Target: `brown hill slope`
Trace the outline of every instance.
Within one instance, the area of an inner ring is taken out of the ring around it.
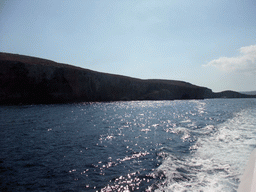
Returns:
[[[215,96],[210,89],[193,85],[192,84],[180,81],[162,80],[144,80],[117,75],[97,72],[90,70],[77,67],[70,65],[57,63],[49,60],[39,58],[7,53],[0,53],[0,104],[17,104],[21,103],[25,104],[38,103],[55,103],[78,102],[103,101],[137,100],[162,100],[185,99],[196,99],[211,98]]]

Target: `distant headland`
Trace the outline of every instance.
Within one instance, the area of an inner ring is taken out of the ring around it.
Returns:
[[[52,61],[44,59],[16,54],[4,53],[0,53],[0,105],[19,104],[41,104],[60,103],[83,102],[118,101],[145,100],[171,100],[194,99],[219,98],[256,98],[256,95],[248,95],[232,91],[227,91],[215,93],[209,88],[197,86],[183,81],[165,80],[160,80],[154,79],[146,80],[111,74],[103,73],[81,68],[66,64],[62,64]]]

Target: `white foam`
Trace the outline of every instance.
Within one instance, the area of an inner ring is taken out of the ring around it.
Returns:
[[[159,172],[163,172],[167,179],[157,187],[160,187],[155,191],[236,191],[239,183],[239,179],[244,170],[245,165],[251,152],[255,146],[256,140],[256,109],[247,109],[236,114],[235,117],[221,124],[216,127],[217,132],[213,132],[214,126],[212,125],[208,125],[201,130],[201,134],[194,146],[191,147],[191,155],[184,158],[178,158],[171,155],[166,158],[158,169]]]

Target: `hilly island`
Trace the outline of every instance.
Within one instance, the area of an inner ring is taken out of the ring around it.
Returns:
[[[256,98],[256,95],[247,95],[232,91],[226,91],[215,93],[209,88],[197,86],[183,81],[165,80],[150,79],[146,80],[117,75],[98,72],[66,64],[57,63],[49,60],[33,57],[15,54],[5,53],[0,53],[0,105],[19,104],[34,104],[84,102],[109,101],[153,100],[201,99],[212,98]]]

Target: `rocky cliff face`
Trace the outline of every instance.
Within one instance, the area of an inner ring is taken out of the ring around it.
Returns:
[[[65,64],[61,64],[47,60],[33,57],[4,53],[0,53],[0,104],[22,104],[55,103],[80,102],[101,101],[139,100],[162,100],[185,99],[200,99],[213,97],[214,95],[210,89],[193,85],[185,82],[164,80],[144,80],[116,75],[101,73]]]

